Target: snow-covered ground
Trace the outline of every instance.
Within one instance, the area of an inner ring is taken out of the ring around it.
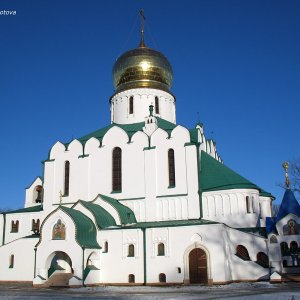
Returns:
[[[300,300],[300,283],[293,283],[271,284],[264,281],[259,283],[235,283],[226,285],[206,286],[168,286],[164,287],[138,286],[108,286],[77,288],[66,288],[62,289],[54,288],[43,289],[33,288],[29,285],[0,284],[0,299],[28,300],[35,299],[47,300],[60,299],[74,299],[79,300],[83,299],[112,300],[203,300],[222,299],[231,300],[235,300],[239,299],[244,300],[248,299],[255,300],[263,300],[267,299],[278,300]]]

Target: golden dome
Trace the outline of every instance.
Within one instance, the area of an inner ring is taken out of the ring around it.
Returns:
[[[144,46],[142,42],[139,47],[126,52],[118,58],[113,67],[113,79],[116,92],[118,92],[134,88],[139,88],[143,87],[160,89],[166,91],[170,90],[173,77],[173,73],[171,65],[167,59],[162,53]]]

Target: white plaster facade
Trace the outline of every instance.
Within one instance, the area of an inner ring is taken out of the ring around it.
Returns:
[[[260,231],[265,225],[265,219],[271,216],[271,206],[272,196],[224,166],[213,141],[205,138],[203,125],[199,124],[191,130],[176,124],[175,98],[169,92],[152,88],[133,88],[115,94],[111,99],[111,116],[112,124],[90,135],[73,140],[70,144],[56,143],[51,149],[48,157],[44,162],[44,175],[36,179],[26,190],[25,209],[0,214],[0,281],[31,281],[34,285],[47,284],[52,277],[60,273],[70,274],[69,285],[98,284],[153,284],[176,283],[222,283],[244,280],[259,280],[269,278],[270,268],[257,263],[257,252],[271,253],[274,261],[281,265],[281,257]],[[121,189],[114,190],[114,163],[113,153],[117,147],[121,152]],[[192,271],[195,263],[191,253],[203,253],[197,259],[203,261],[199,273]],[[159,115],[149,111],[149,105],[155,105],[155,96],[159,102]],[[129,113],[129,99],[133,96],[134,113]],[[248,250],[243,258],[237,249],[239,245]],[[33,220],[41,222],[33,235]],[[168,152],[173,151],[173,164]],[[66,161],[70,166],[66,175]],[[38,187],[43,187],[38,196]],[[42,204],[37,201],[42,196]],[[66,192],[66,179],[69,187]],[[192,251],[198,248],[200,252]]]

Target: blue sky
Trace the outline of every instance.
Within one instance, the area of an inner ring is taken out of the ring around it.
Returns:
[[[174,71],[173,91],[177,100],[177,123],[192,128],[199,119],[204,123],[206,135],[216,140],[218,150],[226,165],[273,194],[281,201],[283,190],[276,185],[284,180],[284,174],[281,165],[283,161],[300,157],[299,121],[300,103],[300,1],[252,0],[163,1],[121,0],[102,1],[94,0],[42,0],[0,0],[0,10],[17,10],[16,16],[0,16],[0,58],[0,124],[1,136],[0,159],[0,178],[1,208],[18,208],[24,205],[25,189],[38,175],[42,175],[42,160],[46,159],[50,148],[57,141],[66,142],[107,125],[110,121],[109,98],[113,93],[111,70],[116,58],[125,51],[138,45],[139,35],[138,9],[144,8],[146,17],[146,31],[145,36],[147,45],[164,53],[170,61]]]

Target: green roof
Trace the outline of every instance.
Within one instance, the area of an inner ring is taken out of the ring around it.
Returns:
[[[38,212],[43,211],[43,209],[42,205],[37,205],[35,206],[29,207],[16,210],[4,212],[1,214],[10,214],[21,213],[25,213]]]
[[[146,228],[165,227],[173,227],[186,226],[201,225],[220,224],[217,222],[211,221],[203,219],[191,219],[189,220],[170,220],[166,221],[148,222],[141,222],[134,224],[125,226],[125,228]]]
[[[101,199],[113,206],[116,210],[117,211],[120,218],[122,224],[130,224],[135,223],[137,222],[134,214],[132,210],[128,207],[123,205],[124,204],[119,203],[119,201],[113,198],[106,196],[100,194]]]
[[[138,122],[140,123],[125,124],[121,124],[113,123],[105,127],[83,136],[77,139],[79,142],[84,143],[93,137],[99,140],[102,140],[104,136],[108,131],[110,129],[116,126],[124,130],[128,135],[130,139],[135,133],[139,131],[143,131],[143,127],[145,126],[145,122]],[[164,119],[157,117],[156,118],[158,127],[164,130],[170,135],[172,131],[177,125]],[[190,131],[191,139],[195,140],[195,142],[197,141],[197,137],[196,133],[197,129],[193,129],[191,130]],[[66,146],[70,143],[65,143]]]
[[[202,192],[221,190],[232,189],[255,189],[261,192],[263,190],[259,187],[218,161],[202,150],[201,155],[201,164],[200,179]]]
[[[92,249],[96,248],[100,249],[101,248],[98,243],[96,234],[97,234],[96,228],[94,224],[91,219],[90,219],[85,215],[81,212],[74,209],[62,206],[61,206],[57,209],[60,209],[66,213],[73,220],[76,227],[76,239],[79,245],[86,248],[92,248]]]
[[[96,221],[96,223],[99,229],[103,229],[104,228],[113,226],[117,226],[117,225],[114,218],[103,208],[100,206],[91,202],[88,202],[80,200],[79,202],[90,211],[93,215]]]

